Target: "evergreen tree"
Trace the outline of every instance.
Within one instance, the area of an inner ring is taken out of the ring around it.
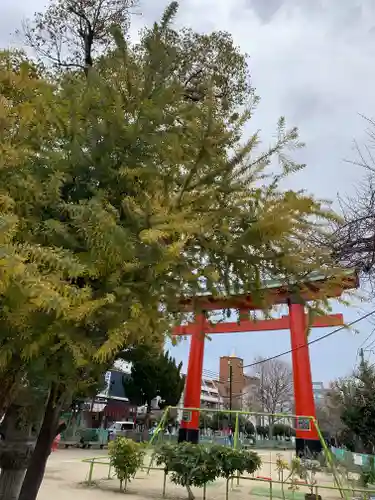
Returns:
[[[352,451],[368,453],[372,454],[375,444],[375,436],[372,423],[375,416],[375,399],[374,395],[375,381],[375,371],[374,366],[364,359],[362,351],[359,365],[350,376],[332,381],[329,388],[325,393],[323,402],[317,408],[317,414],[320,426],[323,432],[337,441],[339,445],[344,445]]]
[[[176,364],[176,361],[170,356],[168,352],[161,352],[157,349],[152,349],[146,346],[139,346],[128,353],[124,359],[132,363],[131,373],[130,377],[124,378],[124,388],[126,396],[134,404],[140,406],[147,405],[147,413],[145,421],[145,427],[148,427],[149,419],[149,415],[152,409],[152,400],[159,396],[161,406],[175,406],[179,403],[184,387],[185,379],[181,372],[182,363]]]
[[[373,423],[375,418],[375,371],[374,367],[364,360],[363,355],[360,364],[353,377],[341,388],[342,400],[343,404],[341,417],[342,421],[347,427],[361,442],[365,453],[373,454],[375,446],[375,432]]]

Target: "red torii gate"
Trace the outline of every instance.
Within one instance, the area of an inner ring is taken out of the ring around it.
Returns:
[[[249,311],[257,310],[261,308],[251,295],[242,295],[222,297],[216,297],[209,295],[180,299],[180,309],[185,312],[201,311],[195,314],[195,322],[174,328],[173,334],[177,336],[191,335],[191,339],[184,400],[184,408],[199,408],[203,365],[205,336],[212,334],[290,329],[291,337],[292,359],[295,406],[295,415],[316,417],[311,372],[309,350],[307,343],[307,318],[304,307],[305,302],[322,298],[337,298],[346,290],[357,288],[359,283],[356,274],[348,274],[338,281],[329,280],[319,277],[310,280],[301,286],[298,295],[283,285],[272,285],[264,288],[261,292],[264,301],[269,305],[288,304],[289,315],[275,319],[249,320]],[[321,445],[316,428],[306,419],[300,418],[296,424],[296,450],[299,455],[307,448],[312,452],[320,451]],[[199,439],[199,412],[193,411],[182,420],[179,435],[179,441],[188,441],[197,443]],[[240,322],[210,324],[206,319],[205,312],[224,309],[240,309]],[[323,327],[340,326],[344,324],[342,313],[315,317],[312,327]]]

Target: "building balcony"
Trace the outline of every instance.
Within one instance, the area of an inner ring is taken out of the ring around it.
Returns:
[[[207,395],[201,394],[201,402],[210,402],[220,404],[221,402],[221,398],[216,396],[211,395]]]
[[[202,391],[206,391],[214,394],[218,394],[219,392],[217,388],[211,386],[203,385],[202,385],[201,389]]]

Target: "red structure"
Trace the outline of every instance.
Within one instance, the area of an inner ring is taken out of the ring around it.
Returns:
[[[320,278],[308,281],[300,287],[298,294],[284,286],[272,285],[261,290],[262,304],[273,305],[288,304],[289,315],[276,319],[250,321],[248,312],[263,308],[251,295],[221,297],[217,298],[209,295],[192,298],[180,299],[181,310],[188,312],[200,311],[195,315],[195,322],[175,328],[174,334],[180,336],[191,335],[191,340],[184,403],[184,408],[199,408],[203,365],[205,336],[214,334],[289,329],[291,336],[292,358],[295,405],[295,414],[301,416],[296,423],[296,450],[299,455],[307,448],[312,452],[320,451],[321,445],[316,429],[306,417],[316,416],[312,385],[309,351],[307,343],[307,319],[304,304],[309,301],[324,298],[337,298],[346,290],[358,287],[357,275],[351,274],[335,282]],[[179,441],[199,442],[199,411],[186,411],[181,422]],[[206,319],[206,312],[223,309],[236,309],[241,311],[239,323],[219,323],[212,326]],[[338,314],[317,317],[311,327],[327,327],[343,325],[343,316]]]

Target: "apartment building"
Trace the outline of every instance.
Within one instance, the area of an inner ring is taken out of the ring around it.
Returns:
[[[209,378],[203,377],[201,387],[201,408],[218,409],[222,409],[222,399],[220,395],[219,388],[219,381]]]

